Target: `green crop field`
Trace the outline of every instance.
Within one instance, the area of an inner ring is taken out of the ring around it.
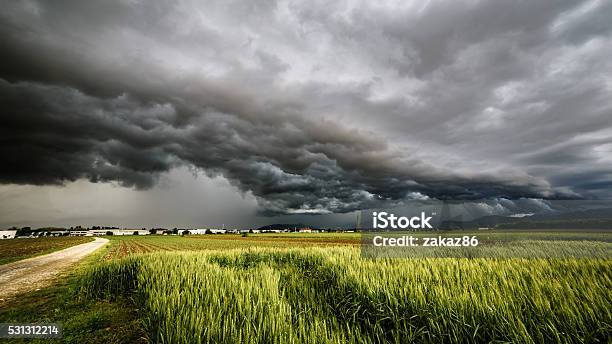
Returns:
[[[360,235],[355,233],[343,233],[339,234],[329,233],[310,234],[287,233],[283,234],[249,234],[245,236],[232,234],[222,235],[203,235],[169,236],[156,235],[146,236],[107,236],[111,243],[105,257],[107,259],[120,258],[130,254],[145,253],[154,251],[201,250],[219,250],[253,247],[301,247],[324,246],[355,246],[360,244]]]
[[[451,258],[364,258],[359,247],[360,234],[351,233],[215,235],[167,236],[108,236],[110,243],[88,259],[57,285],[0,305],[0,322],[30,322],[42,320],[64,324],[65,338],[54,342],[72,343],[416,343],[612,343],[612,266],[610,233],[509,233],[519,244],[486,249],[487,257],[472,258],[469,250],[462,250],[468,255]],[[495,242],[508,233],[477,233],[483,241]],[[584,252],[594,253],[598,258],[585,258]],[[560,251],[567,258],[555,258]]]
[[[14,239],[0,240],[0,264],[4,264],[23,259],[56,251],[93,240],[91,237],[44,237],[40,238],[32,238]]]
[[[612,260],[605,258],[449,258],[363,259],[358,248],[351,246],[359,240],[355,234],[314,235],[257,235],[248,237],[230,236],[113,238],[109,252],[131,246],[126,254],[115,254],[87,269],[80,278],[76,292],[84,298],[102,300],[129,299],[139,311],[145,337],[150,342],[174,343],[427,343],[509,342],[522,343],[604,343],[612,341]],[[554,252],[568,241],[544,241],[526,242],[530,253],[539,250]],[[572,243],[571,250],[588,250],[594,245],[612,245],[581,240]],[[129,253],[181,249],[193,250],[188,252]],[[309,247],[318,241],[324,246],[341,244],[345,247]]]

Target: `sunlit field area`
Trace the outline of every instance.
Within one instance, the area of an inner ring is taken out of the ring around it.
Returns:
[[[97,300],[128,299],[138,311],[146,341],[172,343],[244,342],[249,343],[423,343],[509,342],[526,343],[610,343],[612,327],[612,260],[605,258],[447,258],[363,259],[357,246],[359,234],[265,235],[242,236],[235,235],[168,237],[163,236],[112,238],[104,260],[87,268],[80,276],[74,291],[81,298]],[[567,241],[544,241],[538,236],[535,246],[551,252]],[[594,242],[587,240],[573,241],[572,250],[588,249]],[[601,240],[596,245],[612,245]]]
[[[361,236],[357,233],[326,233],[310,234],[286,233],[284,234],[257,234],[237,235],[233,234],[223,235],[202,235],[170,236],[155,235],[147,236],[106,236],[111,242],[104,259],[120,258],[129,254],[146,253],[156,251],[222,250],[252,247],[301,247],[324,246],[359,246]]]

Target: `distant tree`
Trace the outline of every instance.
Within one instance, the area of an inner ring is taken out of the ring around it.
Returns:
[[[183,236],[188,235],[192,234],[189,232],[191,231],[186,230],[185,229],[182,233]]]
[[[31,233],[31,231],[23,228],[21,229],[17,229],[15,236],[29,236]]]
[[[150,228],[149,233],[153,235],[156,234],[157,234],[157,230],[155,229],[151,229]]]
[[[105,235],[110,236],[111,236],[115,234],[111,231],[107,231]]]
[[[249,229],[249,233],[254,233],[252,229]]]
[[[215,234],[211,231],[213,230],[207,229],[206,228],[205,234]]]
[[[135,231],[134,230],[133,235],[139,235],[139,231]]]
[[[176,234],[174,235],[178,234],[178,230],[179,229],[175,228],[172,230],[172,234]]]

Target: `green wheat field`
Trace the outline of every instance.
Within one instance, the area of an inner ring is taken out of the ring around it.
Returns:
[[[81,298],[99,300],[129,299],[138,313],[147,341],[161,343],[499,343],[610,343],[612,339],[612,260],[608,258],[469,258],[364,259],[361,255],[357,237],[338,235],[316,247],[307,236],[300,246],[284,245],[262,235],[249,238],[203,240],[159,237],[121,239],[113,238],[106,258],[87,267],[80,275],[74,293]],[[610,252],[610,243],[580,240],[567,247],[563,242],[536,240],[523,244],[531,252],[567,250],[585,251],[596,247]],[[181,250],[180,240],[185,241],[188,251]]]

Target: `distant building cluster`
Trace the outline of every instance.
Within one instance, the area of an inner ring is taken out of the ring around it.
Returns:
[[[13,228],[6,230],[0,230],[0,239],[29,238],[66,236],[109,236],[144,235],[198,235],[221,234],[241,234],[243,235],[251,233],[308,233],[331,232],[354,232],[354,230],[338,229],[314,229],[307,227],[294,227],[280,228],[277,226],[273,228],[262,227],[257,229],[251,228],[247,229],[207,228],[175,228],[171,229],[163,228],[153,228],[149,229],[145,228],[135,229],[121,228],[110,226],[93,226],[89,228],[85,228],[81,226],[76,226],[68,229],[64,228],[46,228],[32,229],[31,227]]]

